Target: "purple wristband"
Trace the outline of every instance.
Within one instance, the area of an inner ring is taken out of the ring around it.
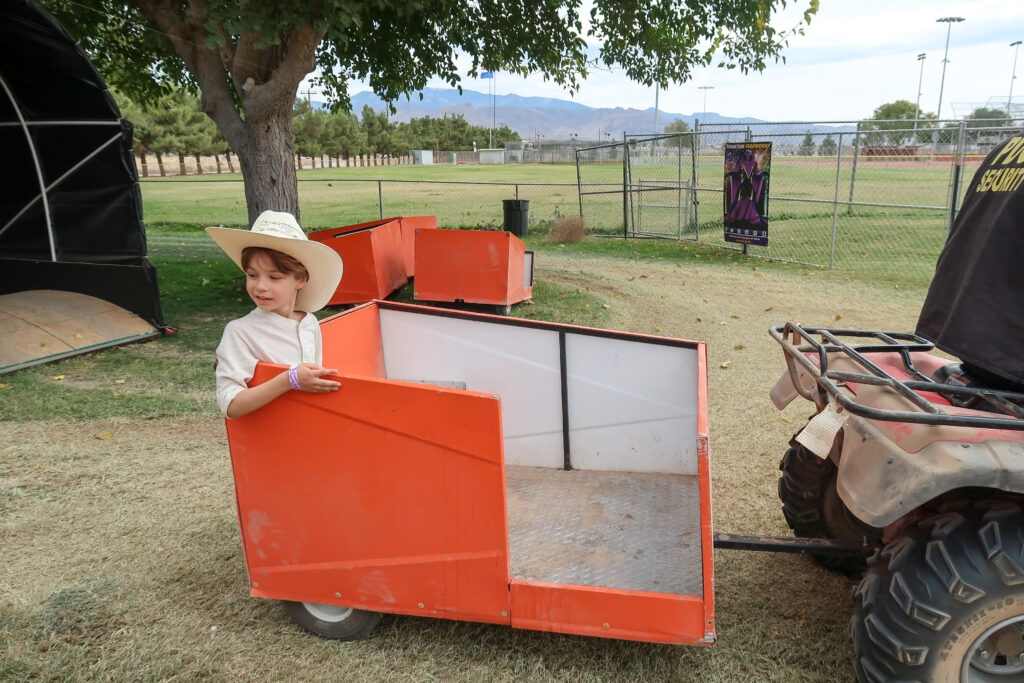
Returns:
[[[294,365],[289,368],[288,373],[288,377],[291,388],[295,390],[299,390],[300,386],[298,381],[297,370],[298,366]]]

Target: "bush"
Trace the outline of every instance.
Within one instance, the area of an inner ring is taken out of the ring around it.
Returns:
[[[580,241],[584,236],[586,232],[583,218],[579,216],[568,216],[556,220],[551,226],[549,233],[549,238],[552,242],[559,243],[572,243]]]

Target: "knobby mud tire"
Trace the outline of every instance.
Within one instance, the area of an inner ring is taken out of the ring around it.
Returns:
[[[837,539],[859,541],[862,537],[848,522],[844,508],[836,489],[837,468],[830,459],[823,460],[796,441],[794,436],[779,466],[782,474],[778,481],[778,494],[783,506],[784,517],[796,536],[811,538]],[[834,557],[817,555],[813,558],[825,567],[845,574],[858,575],[866,569],[866,555]]]
[[[854,592],[854,612],[849,629],[856,655],[856,673],[861,682],[892,681],[960,682],[966,660],[971,660],[965,681],[1024,681],[1024,513],[1016,503],[987,502],[960,506],[957,510],[944,511],[913,526],[870,558],[868,571]],[[997,632],[986,637],[987,631],[999,628]]]

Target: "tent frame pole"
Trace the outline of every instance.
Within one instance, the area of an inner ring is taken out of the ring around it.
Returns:
[[[42,199],[47,232],[48,233],[51,261],[57,262],[55,239],[46,189],[41,167],[33,139],[19,106],[5,80],[0,74],[0,86],[5,92],[20,122],[33,159]],[[18,213],[19,217],[24,210]]]
[[[83,158],[59,177],[52,183],[44,188],[42,193],[36,196],[32,199],[6,224],[0,228],[0,236],[30,208],[41,198],[44,200],[44,208],[46,212],[48,227],[50,226],[49,217],[48,203],[46,203],[46,194],[82,166],[87,163],[94,157],[106,148],[121,138],[121,134],[118,133],[98,147],[87,156]],[[51,253],[53,250],[53,246],[52,229],[51,232]],[[53,261],[57,260],[54,254]]]

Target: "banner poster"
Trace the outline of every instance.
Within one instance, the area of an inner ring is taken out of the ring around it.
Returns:
[[[772,142],[748,142],[744,143],[725,143],[724,185],[724,240],[728,242],[759,246],[768,246],[768,207],[771,154]]]

